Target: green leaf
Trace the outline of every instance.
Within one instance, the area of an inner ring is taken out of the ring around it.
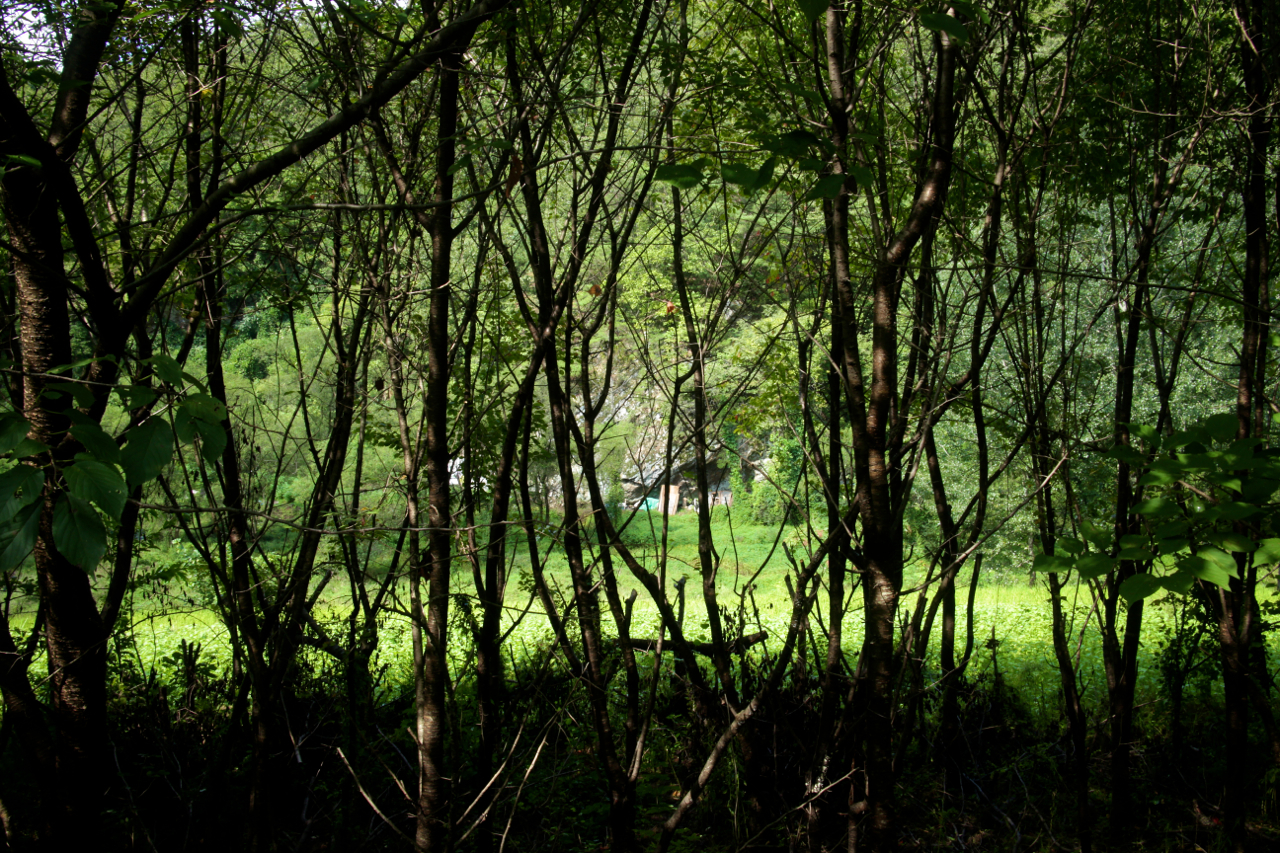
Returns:
[[[10,452],[24,440],[31,428],[30,422],[24,417],[16,412],[7,412],[0,416],[0,455]]]
[[[68,561],[86,571],[93,571],[106,549],[106,530],[98,513],[88,502],[72,494],[63,494],[54,507],[53,530],[54,543],[57,549]]]
[[[1212,416],[1205,421],[1204,426],[1212,438],[1219,442],[1227,442],[1236,437],[1239,424],[1238,417],[1234,414],[1223,413]]]
[[[29,155],[15,154],[5,154],[3,157],[8,166],[15,167],[27,166],[38,169],[42,167],[39,159]]]
[[[1242,497],[1252,502],[1259,503],[1267,503],[1280,485],[1280,481],[1269,477],[1253,476],[1246,479],[1242,485],[1241,492]]]
[[[456,160],[452,166],[448,169],[447,174],[452,175],[461,170],[465,169],[471,164],[473,159],[471,154],[465,154]]]
[[[1117,556],[1120,560],[1144,562],[1154,559],[1154,553],[1147,547],[1144,546],[1140,547],[1133,546],[1129,547],[1121,548]]]
[[[814,186],[804,198],[804,202],[820,198],[834,199],[838,196],[845,183],[846,175],[829,175],[819,179]]]
[[[31,465],[19,464],[0,475],[0,523],[8,522],[23,508],[33,502],[40,496],[44,483],[44,470]]]
[[[1058,555],[1042,554],[1036,555],[1033,561],[1033,571],[1056,573],[1065,573],[1070,571],[1072,567],[1072,560]]]
[[[126,495],[125,483],[117,471],[85,454],[78,454],[75,463],[63,470],[70,492],[83,500],[91,501],[118,522],[125,505]]]
[[[1100,550],[1107,550],[1110,546],[1110,534],[1103,530],[1087,519],[1083,519],[1081,525],[1081,532],[1089,543]]]
[[[871,170],[867,167],[859,165],[850,165],[848,168],[849,173],[855,180],[860,187],[865,187],[874,183],[874,176]]]
[[[49,396],[51,392],[63,392],[71,395],[76,405],[82,408],[88,408],[93,405],[94,397],[92,390],[84,384],[76,382],[56,382],[48,385],[44,395]]]
[[[981,21],[985,24],[990,24],[990,16],[985,10],[962,0],[950,0],[949,4],[959,12],[971,19]]]
[[[221,424],[216,424],[205,421],[195,421],[194,425],[201,440],[200,455],[211,463],[216,462],[222,454],[227,444],[227,433]]]
[[[1190,444],[1205,441],[1209,437],[1197,428],[1193,428],[1185,431],[1179,431],[1166,438],[1164,442],[1166,449],[1183,448]]]
[[[1130,446],[1122,444],[1117,444],[1108,450],[1104,455],[1132,465],[1142,465],[1146,463],[1146,457]]]
[[[1163,496],[1144,499],[1134,506],[1134,511],[1138,514],[1153,520],[1170,517],[1179,514],[1180,509],[1173,499]],[[1141,478],[1138,484],[1143,484]]]
[[[1190,572],[1196,577],[1224,588],[1228,587],[1231,575],[1215,562],[1197,554],[1182,558],[1179,562],[1180,569]]]
[[[809,24],[815,23],[818,19],[824,15],[829,5],[829,0],[796,0],[797,5]]]
[[[1073,557],[1078,557],[1085,552],[1086,548],[1084,543],[1076,539],[1069,537],[1063,537],[1058,539],[1056,544],[1058,549]]]
[[[1240,521],[1251,517],[1261,512],[1257,507],[1249,503],[1242,501],[1231,501],[1219,505],[1220,514],[1222,518],[1232,521]]]
[[[755,178],[747,185],[746,190],[749,193],[753,193],[767,186],[773,177],[777,162],[777,156],[768,159],[761,167],[756,174]]]
[[[1172,574],[1159,579],[1160,585],[1167,590],[1179,594],[1186,594],[1190,592],[1195,580],[1195,576],[1190,571],[1177,571]]]
[[[98,423],[76,412],[72,417],[74,422],[70,430],[71,435],[83,445],[88,452],[98,460],[113,464],[118,463],[120,454],[119,447],[113,438],[103,430]]]
[[[145,407],[157,399],[156,393],[151,389],[142,385],[119,386],[116,390],[126,410],[134,410]]]
[[[196,433],[194,425],[194,421],[189,412],[179,407],[175,412],[173,422],[175,435],[179,444],[184,445],[191,443],[196,438]]]
[[[121,464],[125,471],[129,487],[143,484],[157,477],[171,458],[173,447],[173,434],[167,423],[157,418],[153,418],[130,431],[128,441],[121,454]]]
[[[49,446],[36,440],[24,437],[11,451],[11,458],[18,459],[35,455],[50,450]]]
[[[1253,559],[1256,565],[1262,565],[1280,562],[1280,538],[1267,538],[1260,541],[1258,549],[1254,553]]]
[[[155,373],[163,382],[176,387],[181,387],[183,383],[183,370],[176,360],[167,354],[161,353],[152,357],[149,361],[153,368]]]
[[[1141,572],[1126,579],[1120,586],[1120,593],[1128,603],[1133,604],[1153,594],[1162,588],[1159,579],[1149,573]]]
[[[178,407],[187,412],[194,418],[215,424],[220,424],[226,417],[227,413],[226,406],[215,398],[207,394],[199,393],[194,393],[186,396]]]
[[[1244,553],[1253,553],[1257,548],[1257,544],[1247,537],[1241,534],[1229,531],[1212,533],[1209,537],[1210,541],[1226,551]]]
[[[1104,554],[1093,553],[1082,557],[1076,562],[1076,567],[1081,576],[1086,579],[1094,579],[1108,574],[1114,566],[1116,560]]]
[[[737,185],[746,185],[754,181],[757,175],[757,170],[753,167],[744,164],[726,163],[721,166],[721,177],[725,182]]]
[[[1137,436],[1149,444],[1153,450],[1158,450],[1161,438],[1154,426],[1146,424],[1128,424],[1129,428],[1132,434]]]
[[[771,138],[766,141],[766,147],[774,153],[794,159],[804,158],[813,146],[822,147],[821,141],[811,132],[804,130],[793,130],[779,136]]]
[[[670,183],[681,189],[693,189],[702,183],[704,179],[703,173],[697,166],[682,164],[673,165],[663,165],[658,167],[655,173],[655,178],[660,181]]]
[[[36,501],[19,513],[11,532],[6,532],[0,539],[0,543],[8,539],[8,543],[0,554],[0,572],[7,572],[18,566],[32,551],[38,534],[42,503]]]
[[[962,45],[968,40],[968,32],[965,26],[955,18],[941,13],[922,13],[919,20],[927,28],[936,32],[945,32]]]

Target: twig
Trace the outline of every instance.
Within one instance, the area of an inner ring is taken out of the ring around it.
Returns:
[[[339,746],[337,753],[345,766],[351,774],[359,792],[375,813],[395,834],[407,843],[413,846],[414,840],[407,835],[388,818],[382,812],[368,793]]]

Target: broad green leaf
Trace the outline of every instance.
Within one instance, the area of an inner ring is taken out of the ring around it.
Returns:
[[[1085,552],[1086,548],[1084,543],[1076,539],[1069,537],[1063,537],[1058,539],[1056,544],[1058,549],[1073,557],[1077,557]]]
[[[1082,557],[1076,562],[1076,567],[1081,576],[1086,579],[1094,579],[1107,574],[1114,566],[1116,560],[1104,554],[1092,553]]]
[[[75,402],[76,407],[87,408],[93,406],[94,398],[92,390],[87,386],[78,382],[58,382],[49,384],[44,396],[54,396],[59,392],[69,394]]]
[[[962,0],[951,0],[950,5],[959,12],[974,20],[980,20],[985,24],[990,24],[990,16],[985,10],[971,3],[965,2]]]
[[[447,174],[452,175],[461,170],[465,169],[472,163],[473,159],[471,154],[465,154],[458,158],[448,170]]]
[[[803,200],[807,201],[822,198],[833,199],[838,196],[845,183],[846,175],[829,175],[819,179]]]
[[[1264,503],[1269,501],[1271,497],[1280,487],[1280,481],[1269,477],[1255,475],[1245,479],[1240,490],[1242,497],[1249,501],[1256,503]]]
[[[39,441],[29,438],[24,437],[11,451],[11,457],[15,459],[19,459],[45,452],[49,450],[49,446]]]
[[[1238,430],[1239,422],[1235,414],[1222,413],[1212,416],[1205,421],[1204,426],[1212,438],[1219,442],[1227,442],[1235,438]]]
[[[813,133],[803,130],[793,130],[779,136],[766,141],[766,147],[780,155],[795,159],[801,158],[806,156],[810,148],[816,146],[821,147],[821,141]]]
[[[1128,603],[1133,604],[1153,594],[1162,588],[1159,579],[1149,573],[1141,572],[1126,579],[1120,586],[1120,593]]]
[[[945,32],[962,45],[968,40],[968,32],[965,26],[955,18],[941,13],[921,13],[920,20],[925,27],[936,32]]]
[[[71,563],[86,571],[93,571],[106,549],[106,530],[98,513],[88,502],[72,494],[64,494],[58,500],[54,508],[53,529],[54,542],[59,552]]]
[[[1189,430],[1175,432],[1166,438],[1164,444],[1167,449],[1184,448],[1189,444],[1202,442],[1208,440],[1208,436],[1201,430],[1197,428],[1193,428]]]
[[[153,418],[130,431],[128,441],[121,454],[121,461],[130,487],[145,483],[157,477],[171,458],[173,447],[173,434],[167,423],[157,418]]]
[[[1110,546],[1110,534],[1100,528],[1088,519],[1083,519],[1081,525],[1081,532],[1090,543],[1100,550],[1107,550]]]
[[[40,496],[44,483],[44,472],[41,468],[24,464],[19,464],[0,475],[0,524],[7,522],[15,516],[21,509],[34,501]]]
[[[865,166],[855,165],[849,166],[849,174],[856,180],[858,187],[865,187],[871,185],[874,180],[874,176],[871,170]]]
[[[82,444],[91,455],[101,461],[113,464],[118,463],[120,454],[119,447],[113,438],[104,431],[98,423],[77,413],[73,418],[74,422],[70,430],[71,435]]]
[[[1197,549],[1196,554],[1215,563],[1231,576],[1238,577],[1238,571],[1236,559],[1222,549],[1209,545]]]
[[[1154,559],[1154,554],[1148,547],[1142,546],[1143,547],[1130,546],[1132,547],[1121,548],[1117,556],[1121,560],[1142,562]]]
[[[757,170],[750,166],[744,164],[726,163],[721,166],[721,177],[725,182],[737,185],[745,185],[754,181],[757,174]]]
[[[1180,509],[1173,499],[1163,496],[1144,499],[1134,506],[1134,511],[1138,514],[1150,519],[1157,519],[1166,518],[1179,514]],[[1139,480],[1139,484],[1143,484],[1145,477]]]
[[[1196,577],[1224,588],[1228,586],[1232,575],[1224,570],[1219,564],[1200,555],[1196,554],[1185,557],[1179,561],[1179,567],[1183,570],[1188,571]]]
[[[1214,473],[1207,476],[1207,480],[1215,485],[1238,493],[1243,491],[1244,485],[1239,477],[1230,474]]]
[[[1267,538],[1260,541],[1257,551],[1254,554],[1253,558],[1256,565],[1262,565],[1280,562],[1280,538]]]
[[[226,418],[227,411],[224,404],[208,394],[200,393],[194,393],[186,396],[179,405],[180,409],[187,411],[193,417],[210,423],[219,424]]]
[[[1153,450],[1158,450],[1160,445],[1161,437],[1153,426],[1146,424],[1128,424],[1129,428],[1132,434],[1137,436],[1149,444]]]
[[[38,534],[42,503],[36,501],[18,514],[15,525],[0,538],[0,542],[8,541],[0,555],[0,572],[7,572],[18,566],[32,551]]]
[[[124,407],[128,410],[134,410],[145,407],[157,399],[156,393],[151,389],[142,385],[129,385],[116,388],[117,394],[121,397]]]
[[[72,494],[84,500],[93,502],[118,522],[125,505],[126,497],[125,484],[117,471],[85,454],[78,454],[74,464],[64,469],[63,473]]]
[[[1169,464],[1159,464],[1163,462],[1167,463],[1167,460],[1160,460],[1152,465],[1138,480],[1138,486],[1162,486],[1174,483],[1180,479],[1182,471]]]
[[[1261,512],[1257,507],[1249,503],[1242,501],[1231,501],[1219,505],[1220,516],[1226,520],[1235,521],[1243,520],[1251,517]]]
[[[156,374],[164,383],[180,388],[183,384],[183,372],[181,367],[175,359],[165,353],[161,353],[151,357],[150,362]]]
[[[1185,537],[1189,529],[1188,523],[1182,517],[1178,519],[1163,523],[1156,527],[1154,534],[1156,538],[1161,539]]]
[[[7,412],[0,416],[0,455],[7,453],[19,445],[26,437],[31,428],[30,422],[24,417],[16,412]]]
[[[175,435],[177,440],[180,445],[185,445],[190,443],[195,439],[196,435],[194,424],[194,420],[191,415],[186,409],[179,408],[175,411],[173,422]]]
[[[797,6],[805,17],[809,24],[815,23],[820,17],[824,15],[830,4],[828,0],[796,0]]]
[[[1229,531],[1212,533],[1209,537],[1210,541],[1226,551],[1244,553],[1253,553],[1257,548],[1257,544],[1247,537],[1241,534]]]
[[[746,187],[747,193],[753,193],[767,186],[773,177],[777,162],[777,156],[768,159],[760,168],[757,172],[755,177]]]
[[[205,460],[211,463],[216,462],[222,454],[227,444],[227,433],[221,424],[210,423],[206,421],[194,421],[194,425],[201,440],[200,453]]]
[[[1179,594],[1186,594],[1190,592],[1195,580],[1195,575],[1188,571],[1177,571],[1172,574],[1159,579],[1160,585],[1169,591]]]
[[[702,183],[704,177],[700,169],[696,166],[684,164],[675,164],[673,165],[663,165],[658,167],[655,174],[657,180],[670,183],[681,189],[693,189]]]
[[[1108,450],[1104,455],[1132,465],[1144,465],[1147,458],[1130,446],[1121,444],[1117,444]]]
[[[1043,554],[1036,555],[1033,561],[1033,570],[1042,572],[1059,573],[1065,573],[1070,571],[1072,567],[1072,561],[1068,558],[1057,555]]]

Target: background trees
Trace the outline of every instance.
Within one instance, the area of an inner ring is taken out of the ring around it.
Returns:
[[[590,3],[572,8],[481,3],[25,7],[9,13],[0,87],[6,396],[0,431],[2,729],[0,812],[11,847],[112,832],[110,845],[300,847],[334,844],[493,849],[585,829],[618,851],[678,844],[680,828],[735,803],[724,844],[890,849],[927,824],[936,843],[985,830],[1070,838],[1084,850],[1173,822],[1131,760],[1143,739],[1144,662],[1157,645],[1176,717],[1190,670],[1214,668],[1227,736],[1222,767],[1171,792],[1243,850],[1278,759],[1266,625],[1276,560],[1275,371],[1268,271],[1276,99],[1265,4],[977,5]],[[1011,767],[1037,776],[1016,822],[1001,805],[972,708],[1012,721],[1027,698],[1002,679],[996,632],[982,653],[974,632],[980,595],[1026,579],[1044,591],[1049,705]],[[164,669],[138,626],[159,617],[220,630],[200,644],[185,635]],[[134,742],[159,751],[153,769],[119,757]],[[920,815],[963,814],[974,797],[986,805],[959,828]],[[1071,779],[1071,806],[1043,805],[1057,778]],[[1183,621],[1150,626],[1149,599]],[[1211,662],[1197,637],[1207,623],[1220,648]]]

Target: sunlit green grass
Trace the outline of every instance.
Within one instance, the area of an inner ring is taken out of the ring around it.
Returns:
[[[997,672],[1045,722],[1058,718],[1060,684],[1051,640],[1052,620],[1045,584],[983,582],[978,586],[973,615],[973,652],[969,673],[972,678],[992,679]],[[713,518],[713,536],[718,553],[716,580],[717,599],[730,632],[765,631],[769,639],[752,654],[778,649],[790,616],[788,552],[800,564],[807,562],[817,541],[803,527],[742,524],[719,512]],[[137,589],[112,642],[116,666],[165,678],[177,677],[180,642],[200,643],[203,659],[221,671],[231,665],[227,629],[212,610],[199,606],[198,592],[175,579],[166,588]],[[623,538],[651,572],[665,575],[669,600],[676,601],[676,583],[685,579],[685,634],[694,641],[710,640],[697,550],[698,517],[690,512],[669,517],[664,549],[660,513],[641,513],[632,522]],[[538,599],[531,596],[531,565],[522,538],[513,538],[507,601],[508,648],[514,660],[539,660],[555,647],[552,630]],[[1104,702],[1106,683],[1095,606],[1086,586],[1077,584],[1065,590],[1071,622],[1070,641],[1088,703]],[[1159,701],[1160,673],[1157,652],[1171,628],[1174,602],[1158,598],[1146,606],[1140,659],[1139,702]],[[407,617],[392,613],[381,621],[378,657],[386,689],[393,692],[406,686],[412,679],[410,633]],[[631,635],[651,639],[659,635],[659,612],[643,587],[615,557],[622,599],[636,593]],[[333,581],[316,614],[339,641],[351,606],[344,584]],[[849,575],[843,647],[852,667],[862,642],[861,593]],[[573,588],[566,563],[549,535],[539,548],[554,555],[546,562],[546,576],[563,611],[568,610]],[[466,625],[459,619],[450,631],[455,679],[466,681],[472,657]],[[927,566],[921,561],[908,566],[899,624],[910,617]],[[465,555],[458,555],[452,593],[461,597],[474,596]],[[968,587],[957,588],[957,654],[964,648],[968,626],[964,615]],[[925,678],[936,677],[939,627],[935,626],[924,662]],[[313,668],[328,669],[337,663],[311,648],[299,652]],[[616,631],[602,592],[600,597],[606,632]],[[396,610],[407,611],[407,589],[397,589]],[[181,552],[167,547],[148,553],[152,560]],[[587,561],[598,565],[599,550],[589,547]],[[1268,650],[1274,666],[1278,652],[1274,642]],[[825,594],[820,597],[822,614],[827,611]],[[14,626],[21,629],[27,625],[20,616]],[[998,579],[1013,572],[990,572]],[[36,677],[43,662],[32,668]]]

